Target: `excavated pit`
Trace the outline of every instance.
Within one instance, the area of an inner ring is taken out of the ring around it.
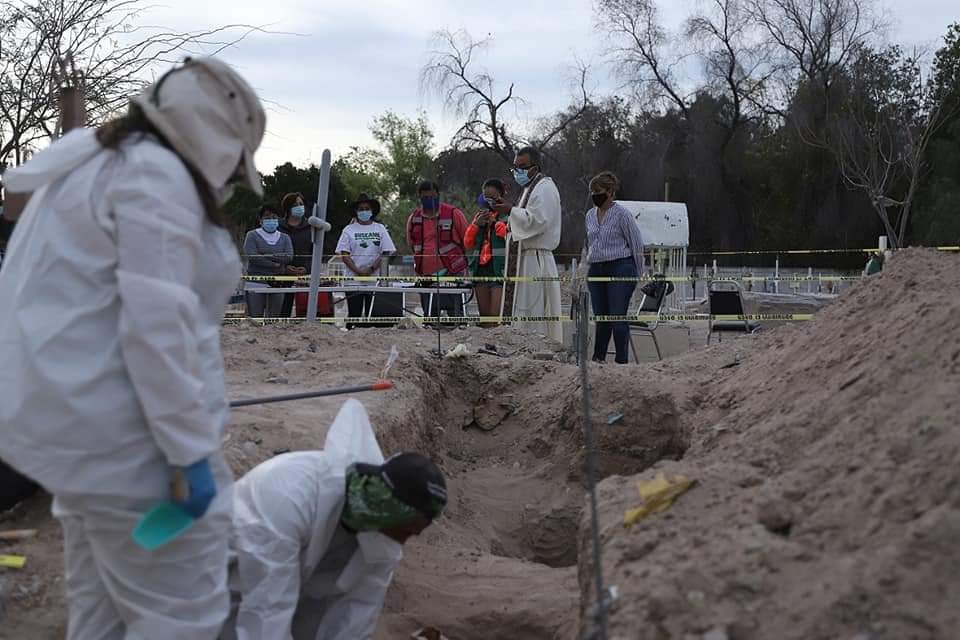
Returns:
[[[445,347],[466,342],[475,352],[479,344],[496,342],[509,357],[477,354],[461,360],[442,360],[430,355],[434,335],[421,330],[370,330],[345,333],[330,327],[237,326],[224,330],[223,345],[230,397],[254,397],[354,384],[376,378],[393,345],[401,354],[390,373],[395,391],[358,396],[368,409],[384,452],[422,451],[435,459],[448,477],[451,500],[444,517],[405,547],[405,558],[391,586],[375,639],[407,638],[420,627],[436,627],[452,640],[487,640],[491,638],[566,639],[575,637],[581,616],[579,537],[586,500],[579,370],[574,365],[539,358],[549,344],[510,328],[458,330],[444,336]],[[668,388],[654,384],[639,394],[627,389],[610,369],[592,368],[593,424],[598,436],[598,466],[601,477],[638,473],[662,458],[680,458],[686,448],[689,430],[681,418],[683,411]],[[58,524],[49,516],[49,498],[37,497],[5,519],[4,528],[35,527],[42,533],[34,540],[2,551],[28,555],[28,567],[9,579],[0,599],[7,612],[0,637],[61,640],[67,612],[62,591],[62,540]],[[236,411],[223,444],[237,477],[261,462],[283,452],[319,448],[343,398],[322,399],[251,407]],[[614,413],[623,416],[608,424]]]
[[[430,574],[439,590],[467,587],[479,594],[499,592],[497,597],[467,605],[466,612],[454,613],[457,604],[434,619],[409,602],[408,593],[420,585],[423,569],[417,561],[430,562],[414,547],[391,592],[387,605],[387,621],[413,620],[439,629],[454,639],[517,637],[535,639],[574,638],[579,622],[578,550],[581,521],[586,504],[583,438],[579,371],[574,365],[524,358],[479,357],[454,361],[417,358],[417,386],[422,399],[410,419],[421,428],[396,435],[399,448],[417,447],[441,461],[450,481],[453,499],[436,538],[428,537],[425,544],[435,550],[451,545],[454,559],[465,559],[461,566],[451,567],[453,576]],[[622,388],[607,385],[606,376],[598,369],[593,387],[600,477],[639,473],[662,458],[679,459],[686,448],[686,435],[672,394],[659,391],[627,397]],[[397,626],[388,626],[381,638],[399,637]]]

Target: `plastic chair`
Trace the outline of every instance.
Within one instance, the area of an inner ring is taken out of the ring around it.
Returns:
[[[730,281],[714,281],[709,283],[708,294],[708,301],[710,318],[707,343],[710,344],[713,332],[720,332],[752,333],[757,329],[757,325],[745,319],[741,320],[732,320],[714,321],[713,317],[717,315],[744,316],[745,314],[742,296],[742,290],[738,283]],[[722,342],[722,333],[720,339]]]
[[[633,353],[635,363],[639,363],[639,355],[634,340],[635,332],[648,335],[652,338],[659,361],[663,361],[662,354],[656,335],[656,330],[661,320],[663,306],[666,299],[674,290],[674,286],[670,281],[666,281],[661,274],[653,277],[658,278],[641,288],[642,296],[636,312],[637,316],[643,315],[656,314],[656,318],[653,322],[641,321],[630,321],[630,346]]]

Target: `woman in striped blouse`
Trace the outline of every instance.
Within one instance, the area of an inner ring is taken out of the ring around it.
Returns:
[[[619,187],[619,179],[612,172],[602,172],[593,178],[590,184],[591,198],[596,206],[586,213],[586,223],[588,250],[589,277],[637,278],[643,271],[643,245],[639,230],[630,212],[614,200]],[[623,316],[627,314],[630,302],[637,281],[587,282],[594,314],[598,316]],[[615,362],[621,364],[628,363],[630,330],[627,321],[609,322],[596,322],[593,362],[605,362],[611,335],[614,341],[616,354]]]

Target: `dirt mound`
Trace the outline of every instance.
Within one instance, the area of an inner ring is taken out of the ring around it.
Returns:
[[[954,594],[960,592],[960,430],[955,419],[960,383],[960,258],[913,249],[897,255],[882,273],[854,288],[810,322],[727,343],[659,366],[662,374],[700,390],[689,418],[688,447],[682,460],[659,462],[656,469],[685,474],[699,482],[666,513],[645,519],[629,530],[622,525],[624,510],[638,504],[636,478],[609,478],[600,485],[606,577],[621,593],[610,619],[611,638],[699,638],[713,630],[736,639],[769,638],[954,638],[960,625]],[[587,586],[589,562],[581,560],[581,586]],[[741,365],[723,369],[738,354]],[[640,393],[647,382],[642,377],[636,384]]]
[[[889,262],[886,271],[851,289],[811,321],[730,340],[671,361],[639,366],[590,365],[589,380],[597,441],[605,576],[621,593],[611,614],[610,639],[732,637],[738,640],[768,638],[953,638],[960,622],[952,596],[960,590],[960,467],[960,437],[955,418],[960,371],[958,257],[908,250]],[[474,354],[490,343],[498,351],[453,361],[435,358],[436,334],[420,329],[342,331],[325,326],[228,327],[223,338],[231,398],[253,397],[360,383],[377,378],[393,345],[401,354],[390,374],[395,391],[362,395],[386,453],[415,449],[434,456],[449,479],[451,502],[445,516],[409,546],[389,594],[376,639],[404,638],[421,626],[437,627],[453,640],[508,638],[569,640],[589,624],[591,554],[586,529],[583,420],[579,371],[549,344],[514,328],[454,330],[441,336],[445,350],[464,342]],[[65,615],[60,574],[60,533],[41,496],[6,517],[1,528],[40,528],[35,540],[0,547],[0,552],[27,554],[26,569],[0,575],[0,607],[6,607],[0,638],[60,639]],[[282,451],[318,448],[341,402],[341,397],[246,408],[235,413],[224,446],[237,474]],[[623,511],[638,504],[636,480],[653,474],[652,468],[695,478],[698,484],[669,510],[624,529]]]

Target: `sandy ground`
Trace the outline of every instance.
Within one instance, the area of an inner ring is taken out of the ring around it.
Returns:
[[[956,544],[960,530],[960,434],[956,421],[960,368],[957,315],[960,310],[960,258],[919,250],[898,255],[883,273],[858,286],[820,314],[816,320],[745,339],[756,343],[736,368],[717,368],[737,345],[732,343],[647,370],[645,384],[670,386],[667,395],[683,414],[679,429],[688,446],[682,460],[658,462],[656,470],[685,474],[699,483],[666,513],[643,521],[628,530],[623,526],[624,509],[638,505],[636,477],[610,477],[600,486],[605,576],[621,591],[610,620],[611,638],[950,639],[960,637],[960,613],[955,600],[960,588],[960,553]],[[670,385],[676,378],[694,383],[699,393]],[[688,367],[695,358],[707,365],[696,373]],[[581,562],[581,584],[585,584],[589,562]]]
[[[911,250],[891,261],[886,272],[852,288],[811,322],[762,331],[656,364],[589,366],[593,427],[597,432],[604,575],[621,594],[610,614],[611,638],[705,639],[816,638],[955,638],[960,625],[954,597],[960,588],[959,436],[955,416],[960,367],[956,313],[960,308],[959,258]],[[496,344],[502,356],[474,355],[462,360],[441,360],[432,355],[437,335],[421,329],[341,331],[332,327],[239,327],[225,329],[224,344],[231,397],[267,395],[371,381],[376,378],[394,344],[401,354],[390,375],[397,389],[363,396],[385,451],[420,450],[434,457],[449,477],[451,504],[444,518],[407,547],[406,557],[391,588],[376,639],[405,638],[422,625],[436,626],[451,639],[573,639],[589,625],[591,557],[587,534],[580,371],[548,342],[510,328],[456,330],[442,335],[443,346]],[[0,553],[25,553],[27,569],[0,574],[0,606],[6,606],[0,638],[60,639],[64,617],[59,530],[48,514],[48,500],[37,497],[1,519],[0,529],[38,527],[39,539],[0,547]],[[236,411],[225,446],[237,474],[282,451],[317,448],[341,401],[333,397]],[[635,483],[653,469],[684,473],[699,482],[668,511],[626,529],[622,513],[639,502]]]

